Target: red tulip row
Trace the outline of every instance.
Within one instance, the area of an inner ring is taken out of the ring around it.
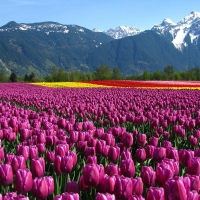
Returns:
[[[3,198],[28,199],[35,197],[39,199],[94,199],[173,199],[198,199],[200,187],[200,153],[199,144],[200,132],[199,128],[200,124],[199,95],[197,91],[156,91],[125,89],[82,89],[46,89],[36,86],[16,84],[14,89],[12,84],[5,84],[0,88],[6,88],[7,92],[0,91],[1,98],[0,105],[0,137],[1,141],[0,156],[0,177],[1,191]],[[30,104],[32,109],[37,111],[30,110]]]

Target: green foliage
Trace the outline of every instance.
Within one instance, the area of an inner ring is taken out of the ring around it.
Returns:
[[[112,78],[112,73],[109,66],[101,66],[97,68],[96,69],[94,72],[94,80],[108,80]]]
[[[113,68],[112,79],[117,80],[123,79],[122,78],[121,71],[120,70],[118,66],[117,66]]]
[[[17,82],[17,76],[13,71],[10,76],[10,81],[13,82]]]

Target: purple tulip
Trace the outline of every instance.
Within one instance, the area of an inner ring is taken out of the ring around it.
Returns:
[[[134,163],[132,159],[128,159],[126,160],[122,160],[120,164],[121,174],[125,176],[126,177],[133,177],[135,174],[135,167]]]
[[[0,147],[0,163],[4,158],[4,148],[2,147]]]
[[[143,191],[143,185],[142,178],[138,177],[139,178],[131,178],[132,183],[133,187],[132,195],[133,194],[138,195],[142,195]]]
[[[114,146],[115,144],[115,139],[113,135],[108,133],[106,135],[105,133],[102,137],[103,140],[105,140],[107,145]]]
[[[41,155],[42,154],[46,152],[46,145],[43,143],[38,143],[37,145],[38,151]]]
[[[70,141],[73,143],[75,143],[79,141],[79,132],[77,131],[71,131],[70,134]]]
[[[47,151],[46,156],[46,161],[50,163],[54,163],[55,157],[55,152],[53,151]]]
[[[8,185],[12,183],[13,179],[13,173],[12,166],[9,164],[0,164],[0,184],[3,185],[7,186]]]
[[[156,147],[154,150],[153,159],[155,162],[159,162],[166,157],[166,149],[163,147]]]
[[[150,165],[150,167],[146,166],[142,166],[141,175],[142,180],[144,184],[146,187],[155,186],[156,173]]]
[[[164,186],[165,183],[168,179],[173,177],[174,176],[174,172],[172,170],[171,166],[167,164],[162,162],[163,163],[158,163],[156,166],[156,180],[160,186]]]
[[[141,196],[135,195],[130,195],[128,199],[129,200],[145,200],[145,198],[144,198],[140,195]]]
[[[120,148],[117,146],[110,146],[108,150],[108,159],[113,162],[116,162],[118,159],[120,155]]]
[[[20,169],[25,169],[26,168],[26,164],[25,159],[22,155],[18,156],[15,156],[12,160],[11,166],[12,164],[13,173],[16,174],[17,170]]]
[[[88,156],[92,156],[96,155],[95,147],[86,147],[85,151],[85,155],[86,159]]]
[[[54,170],[55,172],[60,174],[61,172],[61,156],[57,156],[59,155],[55,156],[54,165]]]
[[[79,186],[77,182],[73,181],[69,181],[66,185],[65,192],[71,193],[69,192],[74,193],[78,193],[79,195],[80,191]]]
[[[16,148],[17,155],[22,155],[24,157],[25,161],[27,161],[29,157],[29,146],[27,146],[17,145]]]
[[[147,144],[157,147],[158,143],[158,138],[153,136],[149,139],[149,143]]]
[[[7,153],[5,156],[5,164],[11,164],[13,159],[15,156],[15,154],[13,153]]]
[[[109,176],[106,174],[105,174],[102,180],[98,186],[98,190],[104,193],[108,192],[109,193],[113,193],[114,191],[114,189],[116,178],[115,176]]]
[[[170,179],[166,182],[164,186],[165,194],[165,199],[167,200],[176,199],[185,200],[189,199],[187,197],[188,192],[184,184],[183,179],[182,177],[175,177],[174,179]]]
[[[146,135],[144,134],[139,133],[137,136],[137,145],[143,147],[145,146],[146,142]]]
[[[79,194],[75,193],[70,193],[67,192],[63,193],[60,195],[55,196],[54,199],[55,200],[79,200]]]
[[[133,188],[132,182],[130,178],[124,178],[126,177],[116,175],[116,180],[114,188],[114,193],[117,199],[128,199],[131,194],[132,194]]]
[[[36,177],[40,177],[44,176],[45,170],[45,161],[43,157],[38,157],[40,158],[32,159],[31,162],[31,166],[30,168],[34,179]]]
[[[186,168],[188,165],[189,158],[190,159],[194,157],[194,151],[191,150],[181,149],[179,151],[179,160]]]
[[[55,149],[55,153],[56,157],[57,155],[62,156],[66,156],[64,155],[68,152],[69,148],[68,144],[59,144],[57,145],[56,145]]]
[[[191,175],[195,175],[199,176],[200,174],[200,158],[196,157],[192,158],[191,158],[188,160],[187,173]]]
[[[146,157],[149,158],[153,158],[154,152],[155,147],[151,145],[147,145],[145,149],[146,153]]]
[[[38,158],[38,149],[36,145],[33,145],[29,146],[29,156],[30,160],[34,158]]]
[[[97,157],[95,156],[88,156],[86,162],[88,164],[97,164]]]
[[[170,147],[172,147],[172,143],[169,141],[165,140],[163,141],[161,146],[165,148]]]
[[[33,181],[32,191],[32,195],[38,199],[46,199],[49,194],[48,191],[49,193],[48,188],[48,184],[45,177],[39,178],[36,177]]]
[[[198,138],[197,138],[192,135],[191,134],[188,138],[190,144],[194,147],[196,147],[198,144]]]
[[[79,141],[77,144],[77,150],[80,152],[85,152],[87,145],[87,141]]]
[[[165,200],[165,192],[163,188],[161,187],[162,188],[150,187],[147,192],[146,200]]]
[[[54,179],[50,176],[46,176],[42,178],[45,178],[46,181],[48,186],[48,195],[50,195],[54,193]]]
[[[97,193],[95,200],[116,200],[115,195],[114,194],[104,193],[105,194],[101,193]]]
[[[144,148],[140,148],[142,149],[136,149],[136,156],[135,154],[136,158],[136,161],[139,162],[144,162],[145,161],[147,156],[146,157],[146,152]]]
[[[83,169],[83,175],[84,183],[89,186],[92,187],[96,187],[99,183],[99,170],[96,164],[88,164],[84,166]]]
[[[190,184],[191,182],[190,186],[190,190],[194,190],[198,192],[199,192],[200,188],[200,177],[195,175],[189,175],[187,173],[185,177],[188,177],[190,180]]]
[[[130,159],[132,159],[132,155],[130,151],[126,150],[128,151],[123,151],[121,154],[121,160]]]
[[[21,169],[17,170],[14,183],[15,189],[17,192],[22,194],[25,193],[29,192],[32,188],[33,183],[32,174],[29,169]]]
[[[166,150],[166,157],[170,159],[174,159],[175,161],[179,161],[179,157],[178,150],[176,148],[172,147],[167,147]]]
[[[61,172],[66,173],[72,172],[71,171],[73,167],[73,157],[71,156],[63,156],[62,155],[61,160],[60,166]]]
[[[111,163],[107,165],[105,169],[105,173],[110,176],[116,175],[119,174],[119,169],[117,164],[116,164]]]
[[[98,140],[96,144],[96,148],[95,146],[96,152],[98,154],[102,154],[103,152],[103,150],[106,145],[106,141],[104,140]]]
[[[127,147],[127,148],[132,146],[133,142],[133,135],[131,133],[125,132],[124,132],[121,138],[121,140],[125,147]]]

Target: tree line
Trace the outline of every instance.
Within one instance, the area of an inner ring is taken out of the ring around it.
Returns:
[[[36,76],[33,72],[30,74],[26,74],[22,77],[18,77],[13,71],[10,75],[11,76],[6,76],[4,72],[0,72],[0,82],[44,82],[42,81],[49,82],[54,82],[81,81],[104,80],[112,80],[110,79],[117,80],[125,79],[130,80],[186,80],[199,81],[200,79],[200,68],[196,67],[192,68],[189,68],[185,71],[175,71],[173,66],[166,66],[163,71],[156,71],[151,73],[145,70],[142,74],[138,75],[132,75],[125,77],[123,77],[120,70],[117,66],[115,67],[111,70],[109,66],[99,66],[93,73],[89,72],[84,72],[80,70],[72,71],[69,72],[59,68],[53,66],[49,75],[42,77],[40,77]]]

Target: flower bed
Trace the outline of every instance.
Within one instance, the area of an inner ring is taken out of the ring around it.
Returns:
[[[52,88],[29,84],[15,83],[0,84],[0,194],[0,199],[57,199],[101,199],[116,200],[148,199],[181,199],[199,199],[200,181],[200,150],[199,146],[200,130],[200,94],[198,90],[155,90],[132,88]]]

